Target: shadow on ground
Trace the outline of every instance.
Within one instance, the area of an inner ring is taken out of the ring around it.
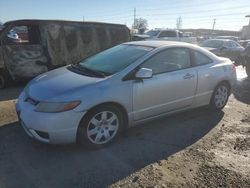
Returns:
[[[96,150],[87,150],[77,145],[68,145],[60,146],[43,144],[28,138],[18,123],[10,124],[0,128],[0,187],[95,187],[105,187],[156,161],[167,158],[177,152],[191,145],[200,139],[218,124],[222,118],[224,114],[223,112],[212,112],[206,109],[201,108],[154,121],[132,128],[112,145],[104,149]]]
[[[237,82],[233,89],[233,93],[236,99],[247,104],[250,104],[250,79],[249,77],[247,78],[248,77],[245,78],[237,81]]]

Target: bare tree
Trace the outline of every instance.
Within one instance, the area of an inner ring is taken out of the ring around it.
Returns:
[[[176,23],[176,27],[177,29],[181,29],[182,27],[182,17],[181,16],[177,18]]]
[[[138,30],[138,31],[141,35],[143,33],[147,30],[148,26],[148,23],[146,19],[142,18],[137,18],[136,20],[135,18],[135,23],[133,24],[133,28]]]

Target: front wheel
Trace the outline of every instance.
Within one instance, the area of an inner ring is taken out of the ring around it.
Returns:
[[[250,76],[250,63],[247,63],[246,66],[246,72],[249,78]]]
[[[79,125],[77,138],[80,143],[90,148],[100,148],[105,146],[113,142],[115,139],[120,133],[124,124],[124,120],[123,115],[119,108],[115,106],[111,105],[104,105],[96,108],[88,112],[84,118],[82,120]]]
[[[224,107],[227,103],[228,99],[230,95],[230,91],[229,87],[230,88],[228,84],[226,83],[222,83],[220,84],[216,87],[214,91],[210,102],[210,106],[214,109],[216,110],[220,110],[224,108]]]

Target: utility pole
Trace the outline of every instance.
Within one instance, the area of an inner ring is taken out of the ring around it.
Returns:
[[[136,8],[134,8],[134,27],[133,28],[135,33],[135,29],[136,17]]]
[[[216,19],[213,19],[213,25],[212,30],[214,30],[216,22]]]
[[[84,15],[83,17],[83,23],[85,20]]]

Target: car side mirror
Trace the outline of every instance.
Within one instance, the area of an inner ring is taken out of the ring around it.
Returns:
[[[153,72],[152,69],[145,68],[141,68],[140,70],[139,68],[139,72],[138,70],[135,76],[137,79],[144,79],[151,78],[153,76]]]

